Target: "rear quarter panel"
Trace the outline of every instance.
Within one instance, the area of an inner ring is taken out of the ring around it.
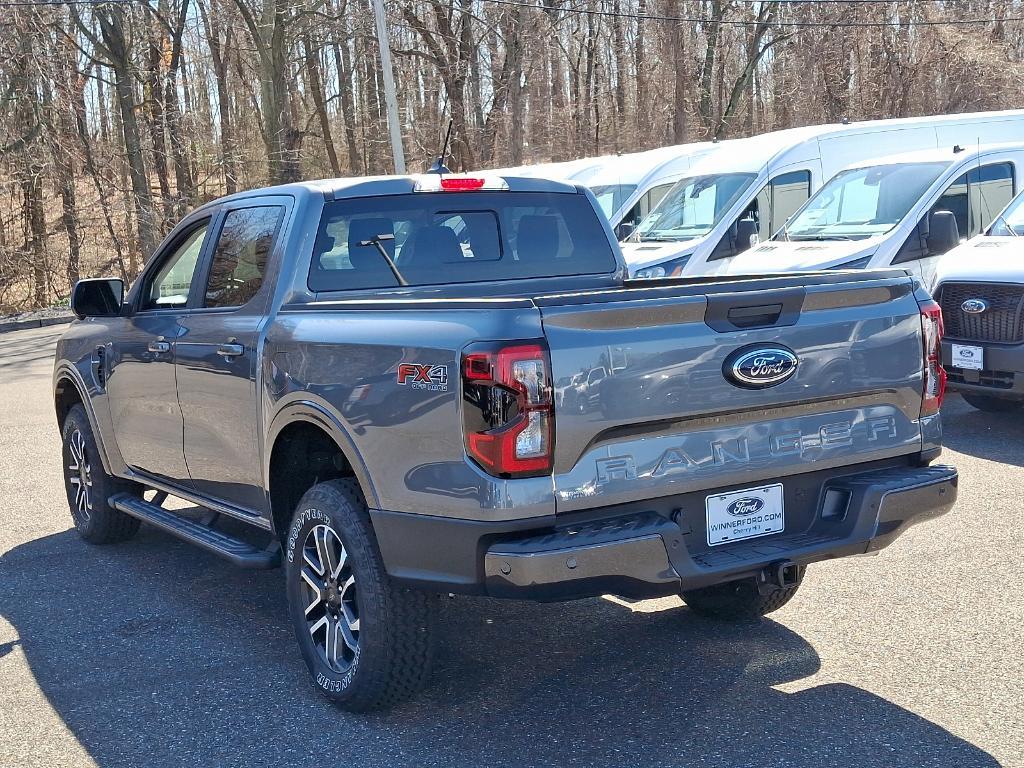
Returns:
[[[524,299],[459,301],[312,302],[281,309],[268,335],[262,364],[270,425],[276,413],[304,402],[330,413],[356,453],[351,459],[360,463],[371,504],[385,510],[479,520],[499,520],[551,515],[554,511],[553,483],[550,477],[505,481],[485,474],[466,458],[463,444],[459,366],[461,350],[470,341],[539,338],[543,335],[538,311]],[[441,366],[447,382],[429,388],[399,383],[398,371],[401,364]]]

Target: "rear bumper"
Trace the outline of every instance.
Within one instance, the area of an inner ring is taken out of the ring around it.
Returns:
[[[965,340],[951,340],[943,339],[942,344],[942,359],[948,375],[948,388],[954,391],[971,392],[1010,399],[1024,399],[1024,344],[998,344]],[[953,343],[965,345],[978,346],[984,348],[984,369],[980,371],[971,371],[951,367],[951,347]]]
[[[804,509],[794,509],[785,533],[708,548],[704,531],[682,507],[667,515],[661,510],[644,510],[567,525],[560,523],[537,531],[537,521],[531,521],[533,529],[502,531],[488,527],[457,531],[452,521],[403,514],[401,518],[419,517],[414,547],[397,543],[396,537],[408,541],[393,513],[371,512],[387,569],[394,578],[414,586],[503,597],[542,600],[564,600],[610,593],[635,598],[655,597],[772,572],[784,564],[805,565],[816,561],[876,551],[889,545],[910,526],[946,513],[957,497],[957,473],[954,467],[937,465],[929,467],[902,467],[877,470],[827,479]],[[791,502],[787,497],[787,522]]]

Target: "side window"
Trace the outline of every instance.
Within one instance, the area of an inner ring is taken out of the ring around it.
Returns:
[[[754,220],[757,224],[758,238],[762,241],[767,240],[785,224],[787,220],[810,196],[810,172],[805,170],[786,173],[776,177],[763,187],[745,212],[738,218]]]
[[[1009,163],[1000,163],[981,167],[970,172],[969,183],[970,228],[967,236],[974,236],[988,227],[997,215],[1010,201],[1014,195],[1014,183],[1013,166]]]
[[[256,295],[262,284],[274,236],[283,213],[283,208],[279,206],[264,206],[229,211],[225,217],[213,256],[205,293],[205,307],[235,307],[244,305]]]
[[[141,309],[155,309],[184,307],[187,303],[198,261],[209,226],[209,219],[190,231],[174,248],[149,282],[145,292]]]
[[[779,230],[810,196],[811,177],[809,171],[804,170],[783,174],[772,180],[770,184],[772,190],[771,197],[771,212],[768,231],[761,233],[762,238],[766,239]]]
[[[960,236],[965,237],[970,230],[968,195],[969,175],[965,173],[956,179],[949,185],[929,211],[929,215],[939,210],[953,212]]]
[[[1013,197],[1015,184],[1012,163],[997,163],[973,169],[957,178],[944,192],[928,213],[943,210],[952,212],[956,220],[959,234],[962,239],[972,237],[985,229]]]

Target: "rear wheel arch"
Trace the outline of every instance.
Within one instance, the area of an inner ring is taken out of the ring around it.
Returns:
[[[319,482],[349,477],[355,478],[369,507],[376,507],[377,497],[368,473],[351,440],[340,423],[325,409],[313,403],[303,402],[289,405],[275,416],[268,436],[265,473],[274,529],[279,538],[286,535],[295,508],[303,494]]]

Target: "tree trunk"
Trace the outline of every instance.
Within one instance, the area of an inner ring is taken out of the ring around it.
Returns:
[[[132,64],[124,32],[124,23],[121,9],[116,6],[110,6],[101,10],[98,6],[95,11],[99,20],[104,42],[112,57],[111,65],[114,72],[115,88],[121,119],[122,133],[132,190],[132,202],[138,229],[138,243],[144,257],[148,257],[155,249],[159,239],[158,225],[155,216],[140,132],[136,116],[136,105],[132,85]],[[137,271],[137,254],[132,252],[129,268],[133,278]]]
[[[333,175],[337,177],[341,175],[341,171],[331,131],[329,118],[327,113],[320,69],[319,51],[314,49],[308,33],[303,36],[303,43],[307,76],[309,80],[309,87],[324,143],[325,149]]]

